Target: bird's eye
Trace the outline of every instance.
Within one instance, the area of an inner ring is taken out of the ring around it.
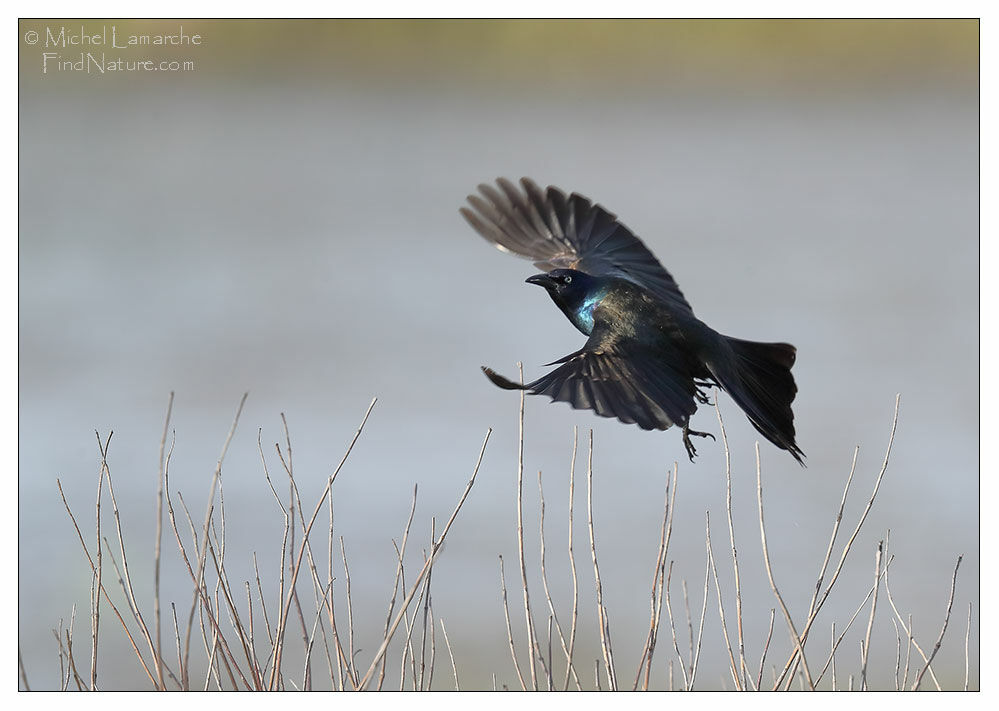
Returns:
[[[572,275],[565,275],[563,278],[563,284],[567,284],[571,283],[572,279]]]

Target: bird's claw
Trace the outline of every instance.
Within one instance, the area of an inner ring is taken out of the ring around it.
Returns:
[[[682,439],[690,461],[693,462],[696,454],[696,449],[693,445],[690,439],[690,435],[701,437],[709,437],[713,440],[716,439],[714,435],[710,433],[691,430],[687,425],[684,425],[682,432]]]

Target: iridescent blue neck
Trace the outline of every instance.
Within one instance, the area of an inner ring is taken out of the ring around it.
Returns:
[[[585,297],[580,305],[573,309],[567,310],[567,314],[574,325],[584,334],[590,335],[594,327],[594,310],[606,294],[602,288],[589,294]]]

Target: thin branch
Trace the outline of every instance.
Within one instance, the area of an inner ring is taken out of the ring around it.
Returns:
[[[759,449],[759,443],[755,442],[758,500],[761,541],[766,569],[771,588],[785,617],[794,645],[798,652],[805,677],[810,689],[816,689],[805,659],[802,640],[796,630],[791,616],[775,583],[769,557],[765,528],[763,506],[763,493],[761,467]]]
[[[744,687],[740,678],[740,671],[735,660],[728,634],[723,602],[723,596],[714,559],[710,536],[710,516],[706,511],[706,545],[708,558],[715,584],[721,626],[730,664],[730,671],[737,690],[743,690]]]
[[[501,591],[503,608],[507,631],[508,641],[512,659],[522,690],[527,690],[527,686],[524,679],[517,656],[515,642],[514,643],[511,621],[509,612],[507,588],[505,581],[505,575],[503,557],[501,554],[499,557],[501,581]]]
[[[223,462],[237,425],[248,394],[244,393],[239,404],[232,424],[223,445],[221,453],[211,480],[207,502],[205,520],[202,530],[201,543],[197,551],[198,557],[195,576],[195,589],[191,612],[193,613],[200,597],[204,606],[209,603],[203,588],[204,569],[207,558],[209,530],[214,508],[215,494],[217,488]],[[188,646],[185,651],[185,660],[189,659],[188,651],[190,640],[190,634],[188,634],[187,641]]]
[[[30,684],[29,684],[23,659],[19,644],[18,649],[18,672],[21,683],[25,691],[30,691]]]
[[[703,590],[702,607],[697,635],[696,650],[693,643],[693,630],[689,615],[689,605],[688,601],[685,580],[684,583],[684,594],[688,617],[688,626],[690,637],[692,659],[690,673],[690,683],[689,690],[693,689],[695,677],[701,651],[709,588],[710,559],[706,554],[706,560]]]
[[[937,639],[933,649],[928,659],[918,674],[912,688],[914,691],[919,689],[924,675],[929,668],[940,647],[949,622],[953,604],[958,570],[964,555],[958,556],[951,582],[950,593],[948,601],[944,620],[941,631]]]
[[[633,690],[637,690],[644,666],[644,677],[643,690],[648,690],[650,680],[652,663],[661,618],[668,549],[672,526],[671,482],[669,476],[667,476],[663,518],[650,598],[650,627],[641,656]],[[675,498],[677,465],[674,465],[673,473],[672,490]]]
[[[972,612],[972,603],[969,602],[968,609],[968,621],[965,639],[965,661],[964,688],[965,692],[969,690],[969,647]]]
[[[136,656],[151,682],[155,684],[155,677],[146,665],[135,641],[121,613],[112,600],[106,588],[102,585],[100,591],[104,593],[104,598],[114,613],[122,627],[129,641]],[[57,486],[65,508],[77,534],[78,538],[91,570],[92,577],[96,577],[96,566],[86,545],[83,535],[67,501],[61,484],[61,480],[57,478]]]
[[[614,690],[618,689],[613,658],[608,617],[603,602],[603,595],[595,544],[594,524],[592,510],[592,473],[593,433],[592,428],[589,432],[589,439],[587,469],[587,517],[590,539],[590,544],[595,580],[597,610],[601,644],[607,674],[609,689]]]
[[[539,470],[538,475],[539,498],[540,504],[539,527],[540,549],[540,566],[544,593],[550,612],[550,626],[553,621],[563,652],[567,660],[567,675],[571,674],[576,678],[576,673],[572,663],[571,655],[561,626],[559,622],[548,584],[546,565],[544,524],[545,506],[541,472]],[[549,678],[552,672],[551,663],[549,659]],[[578,677],[576,680],[578,686]]]
[[[875,558],[875,578],[870,615],[864,641],[861,671],[861,690],[867,690],[868,686],[867,677],[867,672],[872,631],[873,627],[880,584],[881,572],[881,561],[885,542],[881,541],[878,546]]]
[[[451,527],[462,507],[475,481],[492,429],[488,428],[475,468],[471,477],[453,512],[444,527],[440,536],[437,541],[433,543],[430,554],[417,578],[403,602],[393,624],[378,650],[368,670],[357,687],[363,690],[375,672],[402,617],[416,593],[423,579],[439,552]]]
[[[874,503],[888,465],[896,431],[900,401],[900,393],[896,398],[889,440],[884,459],[872,493],[851,536],[845,545],[834,573],[821,598],[811,611],[803,629],[799,644],[804,644],[811,626],[836,582],[854,542],[858,535]],[[799,645],[794,650],[778,680],[780,684],[787,676],[787,683],[785,689],[790,685],[791,679],[788,673],[796,663],[796,656],[801,650]],[[846,496],[846,491],[844,491],[844,501]],[[850,487],[848,479],[847,489]],[[836,527],[833,535],[835,538]]]
[[[122,562],[121,573],[123,580],[123,587],[133,616],[149,648],[152,657],[157,680],[154,684],[159,690],[164,688],[162,681],[163,675],[156,643],[155,645],[137,603],[130,577],[119,511],[113,487],[113,480],[109,467],[106,462],[107,447],[105,448],[104,467],[112,509]]]
[[[762,679],[767,653],[771,642],[775,618],[775,608],[771,608],[770,613],[770,617],[767,637],[761,657],[758,676],[757,675],[756,688],[759,689],[762,685]]]
[[[397,563],[392,596],[390,600],[383,631],[383,636],[387,636],[400,586],[405,591],[404,572],[404,555],[416,508],[418,491],[418,485],[414,485],[413,497],[410,511],[401,541],[401,546],[397,546]],[[381,690],[386,670],[386,660],[384,657],[379,673],[377,688]]]
[[[355,445],[378,398],[373,398],[362,420],[350,442],[341,460],[329,478],[309,521],[303,532],[303,543],[300,545],[289,585],[289,592],[284,600],[282,609],[278,621],[278,629],[275,636],[277,640],[277,648],[269,686],[272,690],[276,681],[280,674],[284,635],[293,598],[293,594],[306,549],[311,530],[327,496],[331,494],[333,484]]]
[[[819,684],[824,676],[825,672],[834,661],[834,655],[836,651],[854,622],[861,612],[868,601],[876,591],[873,585],[858,606],[844,628],[838,639],[836,639],[830,655],[826,660],[822,668],[815,679],[815,686]],[[881,576],[886,577],[888,571],[894,560],[894,556],[890,556],[882,571]]]
[[[673,644],[678,659],[680,663],[679,665],[683,679],[685,690],[689,690],[690,686],[686,666],[683,662],[682,655],[680,651],[672,612],[671,603],[670,587],[673,565],[673,561],[670,561],[667,569],[665,601],[670,625]],[[693,648],[692,638],[689,647]],[[672,674],[672,664],[671,666],[671,676]]]
[[[524,414],[525,390],[520,390],[517,483],[517,524],[518,550],[528,641],[530,664],[529,668],[532,690],[538,690],[537,675],[534,650],[535,646],[535,630],[531,611],[525,560],[524,548],[522,495],[523,491],[524,427]],[[521,384],[524,382],[522,363],[518,362]]]
[[[835,659],[835,653],[838,646],[838,642],[836,638],[836,625],[834,620],[831,624],[831,649],[829,658],[831,662],[831,676],[832,692],[837,690],[836,666]],[[776,679],[774,686],[776,689]]]
[[[455,691],[460,691],[460,687],[459,680],[454,657],[445,627],[443,618],[440,618],[439,620],[452,666],[455,684]]]
[[[103,588],[102,583],[101,520],[101,502],[103,491],[103,484],[107,467],[106,455],[113,432],[109,432],[106,445],[102,444],[99,433],[95,432],[101,454],[101,460],[96,505],[96,565],[93,570],[92,605],[92,642],[90,688],[93,692],[97,689],[98,647],[100,612],[100,592]]]
[[[886,595],[890,605],[899,623],[907,636],[907,644],[905,670],[903,675],[902,684],[903,688],[907,686],[911,659],[911,649],[915,648],[925,664],[929,658],[925,653],[913,635],[912,615],[908,615],[908,624],[904,621],[894,601],[887,569],[885,575],[885,581]],[[930,666],[928,669],[931,679],[938,691],[943,690],[935,675],[934,669]]]
[[[154,553],[154,612],[155,638],[154,661],[157,672],[160,689],[165,689],[165,684],[162,667],[161,619],[160,582],[162,534],[163,528],[164,483],[166,467],[165,450],[175,392],[171,391],[169,397],[163,432],[159,449],[159,464],[157,482],[157,503],[156,526]]]
[[[715,395],[715,408],[725,455],[726,487],[726,507],[733,567],[736,602],[736,616],[739,654],[739,671],[742,680],[741,688],[748,688],[750,681],[748,674],[748,666],[745,654],[741,588],[738,560],[733,521],[732,506],[731,461],[727,436],[718,402],[718,392],[716,388]]]
[[[573,515],[574,507],[574,476],[576,461],[578,438],[578,426],[573,426],[574,437],[569,476],[568,495],[568,555],[573,586],[573,596],[569,640],[567,656],[568,660],[565,679],[563,687],[566,691],[568,687],[570,674],[574,677],[577,689],[581,690],[580,680],[576,674],[572,660],[574,651],[578,614],[578,587],[577,576],[573,545],[574,527]]]

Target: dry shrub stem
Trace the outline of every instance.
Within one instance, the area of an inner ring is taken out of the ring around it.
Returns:
[[[734,585],[739,656],[739,671],[738,675],[741,679],[741,686],[737,679],[736,686],[742,689],[750,689],[751,681],[748,672],[748,666],[745,654],[741,586],[732,510],[731,455],[723,420],[718,402],[718,391],[716,388],[714,405],[719,425],[725,459],[726,485],[726,508],[734,577]],[[721,592],[719,588],[719,597]]]
[[[925,674],[939,650],[949,622],[951,613],[953,606],[958,571],[964,555],[958,556],[951,582],[950,591],[943,624],[939,635],[935,643],[933,650],[923,666],[920,670],[912,687],[913,691],[918,690]]]
[[[603,590],[600,575],[596,549],[592,506],[593,496],[592,475],[593,431],[589,430],[587,465],[587,515],[596,594],[596,601],[600,638],[609,690],[618,690],[610,633],[610,624],[607,611],[603,601]]]
[[[531,611],[524,550],[523,505],[522,499],[523,489],[524,449],[524,422],[525,392],[521,389],[520,393],[517,477],[517,525],[518,551],[528,642],[529,669],[532,690],[538,690],[536,665],[535,660],[536,635]],[[522,386],[524,382],[522,362],[518,362],[519,375]]]
[[[897,394],[895,403],[890,434],[885,456],[871,495],[851,536],[845,545],[836,568],[831,579],[817,603],[813,602],[822,583],[829,560],[829,550],[821,569],[816,587],[816,591],[800,640],[778,680],[778,685],[787,677],[785,689],[789,688],[794,670],[800,660],[797,655],[802,654],[802,648],[813,623],[839,577],[849,553],[873,505],[879,490],[889,462],[898,420],[900,394]],[[843,498],[833,531],[829,549],[832,549],[841,518],[843,509],[856,461],[858,447],[855,451],[853,466],[844,491]]]
[[[740,671],[736,663],[728,633],[723,602],[723,592],[719,580],[711,543],[710,532],[710,515],[706,511],[706,545],[708,558],[714,580],[721,627],[730,664],[730,670],[736,689],[741,691],[745,688],[740,678]]]
[[[397,561],[391,595],[377,648],[365,667],[357,664],[363,643],[355,622],[345,537],[334,546],[333,484],[357,442],[377,400],[373,399],[308,519],[296,481],[288,422],[282,412],[283,443],[274,447],[288,481],[286,500],[272,482],[258,429],[257,445],[266,482],[284,519],[278,562],[272,579],[277,588],[277,613],[270,612],[256,552],[252,552],[253,580],[231,580],[227,567],[226,514],[222,469],[247,397],[243,394],[211,478],[204,525],[196,526],[181,493],[170,490],[170,464],[177,436],[168,445],[174,396],[170,393],[159,449],[150,625],[134,588],[109,458],[110,439],[97,434],[100,457],[95,514],[96,551],[90,550],[58,480],[60,495],[90,568],[90,676],[79,672],[73,646],[74,606],[69,626],[51,630],[57,642],[59,688],[98,689],[105,657],[98,653],[107,610],[117,619],[151,687],[192,689],[192,682],[204,689],[314,689],[317,683],[312,654],[324,654],[332,689],[383,688],[390,647],[401,624],[399,688],[432,689],[434,680],[438,620],[456,689],[460,690],[458,662],[443,619],[435,614],[432,584],[434,563],[475,482],[492,430],[486,432],[470,479],[442,530],[430,517],[430,539],[416,577],[407,581],[405,559],[417,502],[416,486],[401,542],[392,541]],[[777,585],[767,542],[760,449],[756,444],[757,503],[764,568],[777,606],[772,608],[757,671],[747,660],[741,571],[734,523],[731,454],[720,409],[715,405],[725,457],[725,500],[734,589],[724,590],[711,540],[710,511],[705,514],[705,566],[700,616],[695,634],[686,580],[681,580],[688,635],[686,661],[679,642],[671,595],[674,562],[669,556],[680,470],[676,462],[668,472],[649,597],[649,615],[631,689],[648,690],[661,672],[670,690],[675,682],[688,690],[695,688],[705,638],[708,597],[713,579],[721,633],[713,642],[727,658],[730,677],[736,689],[761,689],[778,607],[784,616],[792,648],[784,667],[772,667],[772,688],[789,689],[797,677],[800,688],[816,689],[831,668],[831,687],[838,689],[836,654],[857,617],[870,605],[861,640],[858,674],[845,674],[847,688],[869,689],[880,587],[883,579],[896,638],[894,681],[896,689],[918,690],[927,676],[941,689],[933,669],[953,612],[961,555],[954,568],[942,626],[928,655],[914,639],[912,616],[903,619],[889,585],[890,530],[876,549],[873,583],[845,626],[832,622],[831,648],[817,676],[806,660],[805,647],[811,628],[841,576],[847,558],[875,502],[890,459],[900,406],[897,397],[887,449],[864,510],[841,550],[835,568],[829,573],[858,459],[857,447],[804,620],[795,621]],[[524,527],[524,392],[519,401],[517,479],[517,546],[529,668],[524,669],[515,643],[502,554],[500,559],[500,582],[509,649],[520,689],[583,689],[575,657],[579,628],[579,587],[574,555],[574,483],[579,437],[575,428],[568,480],[568,560],[572,586],[571,610],[561,612],[550,584],[545,528],[546,502],[542,476],[538,471],[538,528],[540,556],[537,570],[528,571]],[[613,649],[611,616],[604,590],[624,583],[602,578],[597,553],[594,504],[593,431],[588,439],[586,520],[592,564],[599,656],[593,660],[593,688],[620,689]],[[161,569],[164,501],[168,521],[194,591],[185,634],[181,634],[176,605],[170,602],[176,670],[167,662],[162,645]],[[302,640],[302,664],[293,675],[282,671],[291,616]],[[528,586],[531,574],[540,575],[548,624],[536,628]],[[315,558],[311,535],[323,506],[329,511],[325,565]],[[673,647],[660,672],[654,671],[654,657],[665,606]],[[972,607],[969,603],[964,641],[964,690],[969,688]],[[102,530],[105,489],[117,538],[114,544]],[[725,597],[734,596],[736,637],[730,636]],[[342,588],[333,584],[336,547],[342,563]],[[19,648],[18,675],[21,688],[31,688]],[[199,634],[204,656],[191,655],[191,640]],[[311,596],[297,588],[302,574],[312,588]],[[106,579],[113,573],[119,584],[113,597]],[[113,600],[123,596],[127,613]],[[338,612],[347,627],[338,630]]]
[[[874,624],[874,620],[878,597],[878,591],[880,587],[881,569],[881,563],[884,546],[884,541],[880,541],[878,546],[875,558],[875,580],[873,588],[872,604],[863,646],[863,651],[861,669],[861,686],[862,690],[868,690],[867,674],[870,651],[871,637]]]
[[[767,576],[772,590],[785,617],[791,639],[798,654],[804,675],[810,689],[814,691],[815,687],[804,654],[802,638],[798,635],[791,615],[778,589],[774,578],[769,556],[764,519],[763,502],[763,493],[759,446],[758,441],[755,445],[757,472],[757,484],[761,541]]]

